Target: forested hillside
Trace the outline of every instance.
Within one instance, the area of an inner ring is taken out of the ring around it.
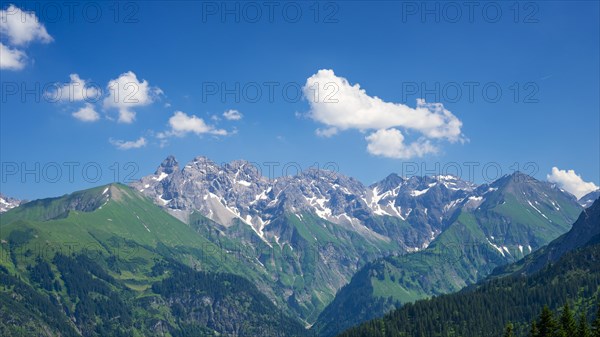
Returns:
[[[600,201],[596,201],[594,205],[582,213],[570,232],[549,245],[553,246],[569,237],[583,235],[582,231],[587,231],[594,228],[582,246],[573,246],[554,261],[550,260],[546,266],[530,274],[524,274],[518,271],[503,277],[496,277],[467,288],[460,292],[407,304],[382,318],[373,320],[340,334],[345,337],[364,336],[502,336],[505,326],[510,323],[516,336],[527,336],[531,328],[531,322],[536,319],[545,305],[556,311],[568,303],[574,309],[575,313],[591,319],[598,307],[600,279],[600,236],[594,234],[600,224],[600,217],[597,211],[600,206]]]

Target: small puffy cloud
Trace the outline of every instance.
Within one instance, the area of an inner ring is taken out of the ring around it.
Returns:
[[[80,78],[78,74],[70,74],[70,83],[65,83],[54,91],[47,94],[48,98],[54,100],[66,102],[76,102],[85,100],[88,101],[96,101],[100,96],[100,91],[95,87],[90,85],[84,80]]]
[[[238,110],[234,110],[233,109],[226,111],[223,113],[223,117],[228,120],[232,120],[235,121],[240,120],[244,117],[243,116]]]
[[[579,199],[585,195],[600,188],[592,182],[586,182],[573,170],[561,170],[556,167],[553,167],[551,173],[547,175],[547,180],[550,182],[556,183],[558,186],[572,194]]]
[[[212,125],[206,123],[203,119],[193,115],[189,115],[181,111],[176,111],[169,119],[170,130],[158,134],[158,138],[165,138],[171,136],[175,136],[182,137],[189,133],[193,133],[199,135],[208,134],[224,136],[230,133],[223,129],[218,129]]]
[[[98,120],[99,120],[100,116],[99,115],[95,110],[93,105],[89,103],[86,103],[84,107],[81,108],[77,111],[72,114],[72,116],[81,121],[86,122],[94,122]]]
[[[131,123],[135,120],[136,112],[132,109],[151,104],[158,96],[162,94],[162,89],[155,87],[151,87],[146,80],[139,81],[135,73],[131,71],[119,75],[119,77],[110,81],[107,86],[109,94],[103,101],[105,108],[116,108],[119,112],[119,116],[118,121],[122,123]]]
[[[330,127],[324,129],[318,128],[315,130],[315,134],[318,136],[328,138],[333,136],[337,134],[338,133],[338,129],[335,127]]]
[[[20,70],[24,68],[27,57],[25,52],[21,51],[17,49],[13,49],[7,46],[0,42],[0,69],[15,70]]]
[[[370,96],[357,84],[351,85],[346,78],[336,76],[333,70],[321,70],[308,78],[303,89],[304,94],[310,105],[309,117],[315,121],[325,125],[326,129],[317,129],[316,134],[320,136],[330,137],[341,131],[353,129],[363,132],[371,130],[377,131],[367,138],[380,145],[375,146],[382,157],[392,153],[392,158],[404,158],[411,153],[415,155],[431,153],[433,147],[428,140],[456,142],[465,141],[461,132],[462,122],[440,103],[428,103],[421,99],[417,100],[417,104],[415,108],[399,103],[386,102],[375,96]],[[404,137],[397,128],[419,132],[425,140],[420,140],[413,145],[404,145]],[[382,150],[383,138],[387,140],[396,139],[392,142],[385,141],[391,146],[401,144],[402,148]]]
[[[53,41],[53,39],[46,30],[45,26],[41,24],[35,13],[22,11],[21,9],[12,4],[5,10],[0,10],[0,33],[6,37],[11,45],[22,46],[34,41],[38,41],[44,43],[48,43]]]
[[[140,148],[146,146],[147,143],[145,138],[144,137],[140,137],[140,138],[134,141],[129,141],[109,139],[109,142],[116,147],[121,150],[125,150],[134,149]]]
[[[427,139],[420,139],[408,145],[404,143],[404,136],[399,130],[392,128],[389,129],[381,129],[369,135],[365,138],[368,143],[367,148],[368,152],[374,155],[398,159],[406,159],[416,157],[422,157],[427,154],[432,154],[437,152],[437,148],[431,144]]]

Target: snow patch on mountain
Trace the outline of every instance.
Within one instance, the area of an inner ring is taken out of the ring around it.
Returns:
[[[0,213],[2,213],[19,206],[21,203],[21,201],[17,199],[9,197],[3,196],[5,195],[0,194]]]

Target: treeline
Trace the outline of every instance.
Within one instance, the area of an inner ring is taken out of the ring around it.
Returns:
[[[75,337],[80,335],[76,330],[74,324],[65,316],[61,307],[49,297],[33,288],[22,280],[20,276],[16,275],[11,275],[5,267],[0,266],[0,336],[23,337],[28,337],[41,335],[41,332],[48,332],[52,331],[60,334],[64,337]]]
[[[132,321],[131,306],[124,302],[125,289],[117,286],[115,280],[98,264],[83,254],[74,257],[58,254],[53,258],[53,263],[59,271],[71,303],[75,303],[74,308],[68,305],[64,305],[66,314],[73,317],[83,336],[109,336],[124,337],[132,335],[131,325]],[[40,269],[34,267],[33,270]]]
[[[589,314],[595,306],[600,284],[600,245],[593,245],[567,254],[557,262],[530,276],[511,276],[491,280],[456,293],[407,304],[379,319],[372,320],[344,332],[340,336],[346,337],[367,336],[381,337],[414,336],[462,336],[466,337],[493,336],[502,336],[506,325],[512,321],[512,331],[517,336],[527,336],[530,332],[530,323],[536,319],[543,305],[548,305],[550,309],[557,310],[569,302],[577,304],[579,311]]]
[[[565,304],[560,313],[555,316],[548,306],[544,306],[538,318],[531,323],[530,331],[527,337],[600,337],[600,306],[598,306],[597,314],[591,324],[588,321],[586,313],[581,312],[578,320],[568,304]],[[503,337],[515,337],[514,328],[513,324],[509,323],[506,327]]]

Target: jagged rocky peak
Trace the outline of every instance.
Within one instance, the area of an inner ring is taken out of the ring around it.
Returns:
[[[173,155],[169,155],[160,165],[157,169],[155,173],[156,175],[160,175],[161,173],[170,174],[171,174],[176,171],[179,171],[179,167],[178,163],[176,159]]]
[[[394,173],[392,173],[382,180],[371,185],[370,188],[379,194],[386,192],[393,192],[394,196],[401,194],[417,197],[425,194],[431,190],[435,190],[444,187],[448,190],[472,191],[478,186],[474,183],[463,180],[457,176],[449,175],[423,176],[418,176],[402,177]]]
[[[255,181],[264,180],[261,170],[250,162],[243,160],[235,160],[228,163],[217,164],[217,163],[204,156],[198,156],[184,166],[182,171],[185,176],[199,183],[201,180],[206,181],[212,181],[217,180],[221,183],[228,182],[232,184],[238,184],[244,186],[248,186]]]
[[[471,191],[475,189],[478,185],[470,181],[466,180],[454,175],[446,174],[448,175],[437,175],[432,177],[446,188],[452,190],[460,190]]]
[[[247,161],[243,160],[236,160],[231,162],[224,165],[224,170],[233,174],[235,181],[243,185],[248,185],[244,183],[251,183],[255,180],[261,180],[263,177],[262,173],[259,168],[255,166],[251,163]]]
[[[407,189],[412,190],[428,190],[432,188],[439,188],[443,187],[448,190],[457,190],[470,191],[474,190],[477,186],[476,184],[462,179],[456,176],[450,175],[436,175],[434,176],[413,176],[405,180],[404,184]]]
[[[335,171],[330,170],[311,167],[301,171],[294,175],[288,174],[288,176],[295,176],[309,178],[317,179],[321,179],[331,181],[338,179],[345,176]]]
[[[194,158],[189,162],[185,165],[182,171],[185,172],[198,172],[208,174],[217,174],[219,170],[219,166],[217,164],[206,157],[202,156],[199,156]]]
[[[364,185],[359,181],[351,177],[346,176],[338,172],[330,170],[313,168],[303,171],[296,176],[298,180],[307,181],[315,181],[313,182],[328,184],[333,189],[339,189],[343,187],[344,192],[348,194],[352,193],[361,192],[365,189]]]
[[[280,210],[285,209],[295,212],[306,211],[314,212],[320,217],[335,223],[351,221],[353,210],[357,208],[367,208],[366,204],[359,198],[365,194],[365,187],[357,180],[336,172],[320,169],[309,169],[297,175],[282,177],[275,180],[271,193]],[[348,217],[339,218],[343,214]]]
[[[380,191],[389,191],[394,189],[402,185],[405,181],[405,179],[395,173],[392,173],[382,180],[372,185],[371,184],[371,188],[377,187],[379,192]]]
[[[217,165],[217,164],[205,156],[198,156],[192,159],[191,163],[196,164],[204,164],[214,166],[212,165]]]

